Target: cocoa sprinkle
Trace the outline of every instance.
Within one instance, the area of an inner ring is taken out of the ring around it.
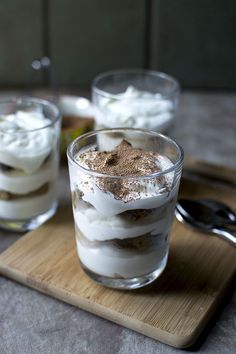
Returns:
[[[157,162],[158,153],[150,151],[146,151],[138,148],[133,148],[131,144],[124,139],[113,151],[108,151],[100,152],[92,151],[84,153],[80,155],[80,159],[84,160],[89,169],[93,170],[97,172],[107,174],[113,176],[141,176],[150,174],[156,172],[161,171],[156,162]]]
[[[116,198],[121,199],[127,202],[131,200],[140,198],[140,191],[148,193],[149,186],[157,186],[167,187],[165,179],[163,176],[155,177],[146,180],[145,184],[141,188],[140,179],[129,179],[129,177],[139,177],[161,171],[161,169],[158,163],[158,153],[137,148],[133,148],[131,144],[125,140],[123,140],[113,151],[88,151],[79,155],[79,160],[86,164],[87,168],[96,172],[119,177],[119,176],[128,178],[122,178],[96,177],[95,179],[97,187],[107,192],[111,192]]]

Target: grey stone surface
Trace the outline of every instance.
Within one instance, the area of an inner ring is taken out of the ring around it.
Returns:
[[[186,153],[201,159],[228,166],[236,166],[236,93],[227,93],[197,92],[185,91],[181,96],[179,109],[174,129],[171,135],[182,145]]]
[[[42,78],[41,76],[34,74],[31,68],[31,62],[36,58],[42,56],[43,52],[42,33],[42,23],[41,0],[29,0],[13,1],[1,0],[0,23],[0,86],[7,85],[14,85],[25,84],[30,85],[33,83],[40,83]]]
[[[181,353],[182,351],[168,346],[127,329],[44,295],[0,276],[0,354],[78,354],[158,354]],[[178,120],[173,134],[184,147],[186,151],[197,156],[211,161],[236,166],[235,156],[236,152],[235,131],[235,94],[192,93],[187,91],[182,97]],[[221,307],[216,313],[206,330],[204,335],[196,346],[187,351],[191,353],[199,352],[209,354],[231,354],[235,352],[236,344],[236,294],[232,289],[229,294],[225,297]],[[60,189],[61,193],[61,203],[66,203],[69,197],[69,190],[67,172],[64,166],[61,171]],[[0,231],[0,252],[21,236]]]

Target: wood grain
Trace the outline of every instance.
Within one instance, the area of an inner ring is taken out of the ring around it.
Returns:
[[[224,185],[227,185],[232,188],[236,188],[236,172],[235,168],[227,166],[222,166],[218,165],[194,158],[191,156],[185,156],[184,167],[184,173],[191,174],[192,177],[201,178],[209,181]]]
[[[85,275],[80,267],[75,248],[74,231],[70,205],[62,207],[53,219],[38,229],[25,235],[0,255],[0,270],[2,274],[47,294],[129,328],[173,346],[183,348],[191,345],[197,338],[222,297],[234,274],[236,267],[235,249],[230,245],[221,239],[194,231],[175,221],[172,230],[169,261],[166,269],[159,279],[151,285],[141,289],[129,291],[119,291],[108,289],[94,283]],[[236,194],[234,190],[214,188],[183,180],[180,193],[183,196],[217,198],[236,208],[235,199]]]

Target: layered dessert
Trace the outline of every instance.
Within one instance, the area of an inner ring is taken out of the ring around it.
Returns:
[[[13,220],[27,220],[44,213],[51,208],[56,199],[56,189],[55,184],[58,173],[58,138],[59,134],[58,127],[52,125],[50,119],[45,118],[42,112],[38,111],[23,111],[19,110],[13,114],[3,115],[0,116],[0,219]]]
[[[172,168],[173,164],[169,158],[154,151],[148,151],[132,146],[127,140],[121,140],[119,144],[111,150],[105,151],[97,151],[96,145],[80,150],[74,158],[77,166],[70,166],[70,174],[72,194],[72,200],[76,232],[76,243],[80,260],[85,270],[97,275],[117,279],[127,279],[144,276],[154,272],[161,272],[166,265],[168,254],[168,238],[176,200],[178,185]],[[162,174],[163,170],[168,173]]]
[[[174,102],[159,93],[155,93],[139,90],[133,86],[129,86],[125,92],[110,96],[97,96],[95,102],[99,110],[95,111],[96,125],[97,129],[108,128],[124,127],[143,128],[163,132],[167,131],[173,123],[175,106]]]

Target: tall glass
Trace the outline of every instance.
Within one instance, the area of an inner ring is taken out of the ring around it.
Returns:
[[[11,98],[0,101],[0,227],[7,229],[21,231],[29,230],[35,228],[52,216],[55,212],[58,204],[57,191],[57,186],[59,163],[60,116],[58,108],[53,104],[44,100],[28,97]]]
[[[97,282],[109,287],[128,289],[141,287],[155,280],[163,271],[167,263],[169,244],[169,235],[175,207],[183,161],[183,150],[178,144],[166,136],[150,131],[145,130],[120,128],[122,129],[107,129],[88,133],[74,140],[68,147],[68,158],[77,250],[81,265],[87,275]],[[149,174],[137,176],[129,172],[129,162],[140,160],[145,168],[147,151],[158,160],[161,169]],[[97,157],[100,168],[108,163],[108,168],[116,163],[116,159],[120,156],[117,150],[124,147],[122,154],[127,171],[123,168],[122,173],[116,170],[116,175],[96,171],[92,166]],[[105,161],[101,160],[105,154]]]
[[[143,128],[166,133],[170,130],[175,120],[178,105],[180,90],[179,83],[172,77],[164,73],[148,70],[133,70],[116,70],[100,74],[94,80],[92,86],[92,101],[96,108],[95,115],[96,129],[124,127]]]

